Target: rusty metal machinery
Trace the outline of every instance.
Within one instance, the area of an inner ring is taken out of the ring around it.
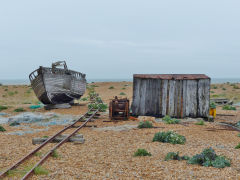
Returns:
[[[129,100],[127,98],[119,99],[118,98],[116,95],[115,98],[111,100],[111,102],[109,104],[109,118],[112,120],[127,120],[129,117]]]

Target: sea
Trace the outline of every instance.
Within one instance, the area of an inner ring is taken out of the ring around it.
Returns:
[[[29,85],[30,83],[31,82],[27,79],[0,79],[0,84],[5,85]],[[216,84],[231,83],[240,83],[240,78],[212,78],[211,81],[212,84]],[[127,82],[131,82],[134,80],[132,79],[102,79],[98,78],[100,79],[87,79],[88,84],[89,83],[96,82],[123,82],[123,81]]]

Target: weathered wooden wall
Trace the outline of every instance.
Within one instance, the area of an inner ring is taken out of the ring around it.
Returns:
[[[183,80],[169,80],[141,78],[134,78],[133,90],[133,94],[132,111],[133,115],[139,115],[162,116],[169,115],[172,117],[184,118],[185,117],[207,117],[209,113],[210,89],[210,79]]]

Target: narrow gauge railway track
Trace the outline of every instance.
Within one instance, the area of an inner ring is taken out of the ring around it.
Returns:
[[[32,151],[27,155],[21,159],[16,163],[12,166],[0,174],[0,179],[5,177],[6,175],[7,177],[8,172],[15,169],[41,149],[49,143],[55,138],[60,135],[67,130],[74,127],[79,121],[84,120],[89,113],[90,112],[92,112],[92,109],[91,109],[87,112],[76,121],[58,132],[43,143],[38,147]],[[90,117],[89,117],[76,129],[69,135],[60,142],[53,147],[49,152],[45,154],[43,158],[38,162],[37,162],[31,170],[26,173],[22,179],[23,180],[24,180],[30,177],[34,171],[35,168],[39,166],[46,161],[49,156],[58,148],[66,142],[82,128],[99,112],[99,109],[98,109],[94,111],[93,112]]]

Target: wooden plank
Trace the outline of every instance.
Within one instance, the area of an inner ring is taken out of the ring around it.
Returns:
[[[178,80],[177,79],[175,83],[175,87],[174,102],[174,116],[172,117],[177,117],[178,111],[178,103],[179,91],[179,87],[180,81]]]
[[[146,96],[147,80],[145,79],[141,79],[140,83],[141,81],[140,86],[142,88],[139,88],[140,96],[140,102],[139,106],[140,108],[138,112],[138,115],[145,115],[145,110],[146,112],[145,107],[145,100]]]
[[[203,91],[204,95],[202,101],[203,101],[203,105],[202,112],[201,116],[204,117],[208,117],[209,113],[210,97],[210,81],[209,79],[205,79],[204,82],[204,87],[203,85],[204,93]]]
[[[181,118],[181,114],[182,102],[182,92],[183,82],[184,81],[180,80],[178,82],[178,86],[177,101],[177,113],[176,111],[177,118]]]
[[[187,80],[187,88],[186,109],[186,116],[191,117],[196,117],[197,115],[197,80]]]
[[[168,109],[168,115],[172,117],[176,114],[174,114],[175,109],[175,105],[174,101],[175,95],[175,89],[176,81],[174,80],[170,80],[169,83],[169,94]]]
[[[181,104],[182,102],[181,109],[181,117],[184,118],[186,117],[186,107],[187,93],[187,80],[183,80],[182,96],[182,100]]]
[[[156,90],[157,91],[155,99],[156,101],[156,116],[161,116],[162,112],[161,110],[160,112],[162,102],[161,95],[162,81],[163,80],[157,79],[156,82],[157,85]]]
[[[133,115],[138,115],[139,113],[140,96],[140,89],[141,79],[137,78],[134,78],[133,83],[133,97],[132,108],[131,106]]]
[[[165,116],[167,112],[167,98],[168,84],[168,80],[161,80],[163,81],[162,94],[162,116]]]

